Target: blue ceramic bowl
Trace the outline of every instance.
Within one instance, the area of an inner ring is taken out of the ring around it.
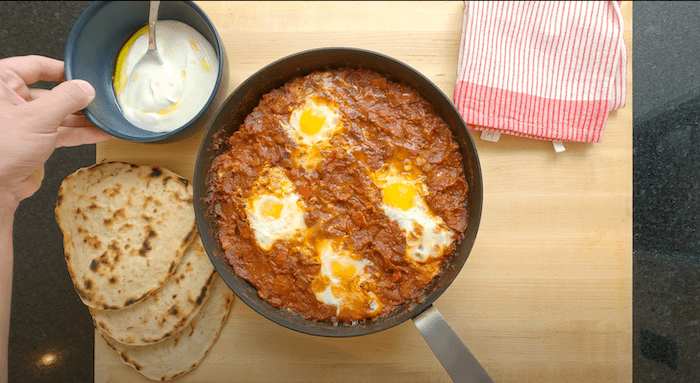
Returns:
[[[196,116],[176,130],[168,132],[152,132],[138,128],[126,120],[119,107],[113,85],[113,78],[117,57],[121,48],[134,33],[148,22],[149,1],[98,1],[89,6],[75,23],[67,40],[64,59],[66,80],[81,79],[87,81],[95,88],[96,97],[82,112],[95,126],[116,137],[135,142],[172,142],[186,138],[206,127],[225,97],[228,88],[229,72],[227,56],[219,35],[212,22],[199,6],[189,1],[162,1],[159,10],[159,19],[180,21],[194,28],[211,43],[218,57],[219,68],[216,85],[206,104]]]

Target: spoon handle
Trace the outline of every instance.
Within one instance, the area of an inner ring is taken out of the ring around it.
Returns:
[[[158,18],[158,12],[160,4],[160,1],[150,1],[149,20],[149,24],[148,33],[149,37],[148,50],[155,50],[156,48],[155,40],[156,26],[156,22]]]

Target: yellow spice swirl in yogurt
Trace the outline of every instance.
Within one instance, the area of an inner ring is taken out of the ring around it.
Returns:
[[[162,67],[153,65],[141,66],[134,72],[135,65],[146,52],[148,45],[148,26],[144,26],[131,37],[122,48],[117,59],[114,78],[114,87],[118,102],[126,119],[139,128],[155,132],[165,132],[177,129],[192,119],[203,107],[211,95],[215,86],[219,68],[216,54],[211,44],[195,29],[181,22],[173,20],[162,20],[157,22],[156,46],[163,63]]]

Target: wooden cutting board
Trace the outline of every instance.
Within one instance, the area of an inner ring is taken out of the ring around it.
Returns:
[[[621,7],[625,22],[625,41],[629,51],[627,108],[610,113],[602,144],[567,143],[565,152],[556,154],[550,142],[505,136],[496,144],[475,139],[483,172],[484,194],[483,214],[477,240],[463,271],[435,305],[496,382],[628,382],[632,380],[632,27],[632,3],[624,2]],[[254,72],[276,59],[307,49],[332,46],[355,47],[373,50],[401,60],[425,74],[449,96],[453,95],[464,3],[453,2],[199,2],[217,27],[229,57],[231,77],[229,93]],[[200,366],[178,381],[312,382],[447,382],[451,381],[411,321],[377,334],[348,339],[329,339],[301,334],[272,323],[236,300],[221,335]],[[136,144],[115,139],[97,145],[97,161],[116,160],[163,166],[191,179],[197,151],[204,131],[189,139],[173,144]],[[99,382],[133,382],[146,380],[122,362],[97,333],[95,339],[95,379]]]

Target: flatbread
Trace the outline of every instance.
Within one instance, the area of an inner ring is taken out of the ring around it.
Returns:
[[[97,328],[104,340],[115,350],[119,353],[122,361],[149,379],[162,381],[169,380],[182,375],[194,369],[202,360],[217,338],[227,318],[234,295],[222,279],[216,273],[210,295],[200,310],[185,328],[163,342],[145,346],[127,346],[116,341]]]
[[[164,286],[140,302],[121,310],[104,310],[90,309],[95,327],[99,327],[105,333],[118,342],[129,345],[145,345],[163,341],[185,327],[199,310],[208,297],[215,274],[215,270],[198,236],[187,249],[176,271]]]
[[[58,224],[63,234],[64,253],[67,267],[77,292],[87,307],[105,310],[123,309],[140,301],[160,288],[176,270],[185,250],[193,240],[196,233],[192,187],[187,180],[169,170],[154,166],[140,166],[118,162],[98,164],[78,170],[64,179],[59,190],[55,213]]]

